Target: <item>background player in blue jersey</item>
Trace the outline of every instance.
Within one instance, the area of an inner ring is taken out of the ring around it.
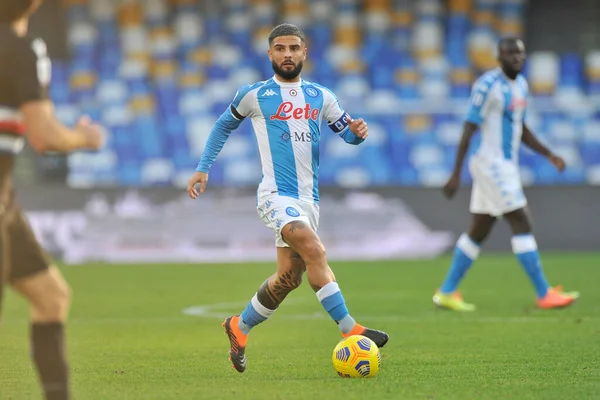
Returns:
[[[540,143],[525,123],[526,98],[528,89],[526,79],[520,74],[525,60],[525,48],[523,42],[516,38],[505,38],[498,43],[498,51],[500,67],[485,74],[475,83],[470,102],[470,108],[459,147],[453,174],[444,188],[445,195],[450,199],[459,187],[461,169],[471,139],[478,128],[481,132],[481,145],[470,161],[469,166],[473,181],[470,210],[473,216],[471,227],[468,233],[463,234],[458,240],[450,269],[444,282],[433,298],[435,304],[444,308],[460,311],[473,311],[476,306],[464,302],[457,288],[464,275],[479,254],[481,245],[490,232],[498,217],[505,217],[513,233],[511,241],[513,251],[535,287],[538,308],[554,308],[568,306],[580,295],[576,292],[566,293],[559,287],[551,288],[545,278],[531,224],[526,208],[527,203],[521,184],[518,162],[518,149],[521,142],[548,159],[560,171],[564,170],[565,162]]]
[[[275,232],[277,252],[277,272],[264,282],[241,314],[227,318],[223,324],[230,341],[230,358],[236,370],[242,373],[246,367],[245,348],[248,334],[252,328],[271,316],[288,294],[300,285],[304,271],[321,304],[337,324],[343,336],[361,334],[370,338],[381,348],[389,339],[386,333],[362,327],[350,316],[340,289],[328,264],[324,247],[317,233],[319,214],[318,180],[320,129],[322,121],[326,121],[329,127],[349,144],[358,145],[368,136],[368,127],[362,118],[355,120],[343,111],[333,93],[320,85],[303,80],[300,75],[307,52],[304,33],[295,25],[283,24],[273,29],[269,37],[269,55],[275,75],[270,79],[240,88],[229,108],[221,115],[210,134],[197,169],[189,181],[187,191],[193,200],[205,191],[209,170],[231,132],[237,128],[245,118],[250,118],[256,135],[261,158],[263,177],[257,192],[257,208],[260,219]],[[200,192],[194,187],[200,183]]]

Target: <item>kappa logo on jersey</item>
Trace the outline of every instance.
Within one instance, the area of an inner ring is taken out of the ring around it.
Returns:
[[[262,95],[262,96],[266,96],[268,97],[276,95],[277,93],[271,89],[267,89]]]
[[[320,111],[318,108],[311,108],[310,104],[306,103],[304,107],[294,107],[292,102],[283,102],[278,108],[275,115],[270,116],[270,120],[279,120],[283,121],[291,119],[297,119],[295,120],[306,119],[310,119],[316,121],[318,118]]]

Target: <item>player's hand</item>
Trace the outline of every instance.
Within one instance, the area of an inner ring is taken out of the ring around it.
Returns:
[[[566,166],[564,159],[558,156],[551,154],[548,158],[551,163],[556,167],[559,172],[563,172]]]
[[[456,192],[460,185],[460,176],[458,175],[453,174],[449,179],[446,184],[443,188],[443,192],[446,197],[450,199],[454,196]]]
[[[346,121],[347,122],[352,133],[353,133],[357,136],[363,140],[367,138],[368,134],[368,127],[366,122],[361,118],[355,120],[350,117],[351,116],[347,116]]]
[[[91,119],[87,116],[82,116],[78,121],[76,125],[75,129],[80,132],[85,136],[86,148],[92,150],[99,150],[104,146],[106,139],[105,131],[101,125],[93,123]]]
[[[187,191],[190,198],[195,199],[199,198],[199,194],[204,194],[208,180],[208,173],[200,172],[195,172],[191,177],[188,182]],[[200,190],[199,192],[195,189],[197,184],[200,184]]]

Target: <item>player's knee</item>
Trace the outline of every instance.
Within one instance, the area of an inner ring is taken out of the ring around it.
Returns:
[[[71,289],[65,282],[56,282],[56,284],[48,288],[31,304],[32,308],[33,319],[37,321],[57,321],[61,322],[66,320],[71,302]]]
[[[491,229],[486,230],[476,229],[472,229],[468,234],[471,239],[478,243],[482,243],[486,240],[489,235]]]
[[[304,261],[301,256],[297,253],[294,253],[291,258],[291,265],[294,271],[301,276],[306,270],[306,265]]]
[[[514,234],[518,234],[527,233],[531,232],[532,228],[530,220],[525,210],[521,209],[506,215],[506,218],[508,221]]]
[[[326,263],[326,251],[323,245],[318,241],[310,241],[304,248],[301,255],[305,262],[305,263],[309,264]]]

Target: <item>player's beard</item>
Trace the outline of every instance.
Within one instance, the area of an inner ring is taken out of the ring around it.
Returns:
[[[301,61],[295,65],[295,68],[291,70],[286,70],[281,67],[277,65],[275,61],[272,61],[272,68],[275,73],[280,76],[284,79],[286,80],[290,80],[294,79],[299,76],[302,70],[303,66],[303,61]]]

